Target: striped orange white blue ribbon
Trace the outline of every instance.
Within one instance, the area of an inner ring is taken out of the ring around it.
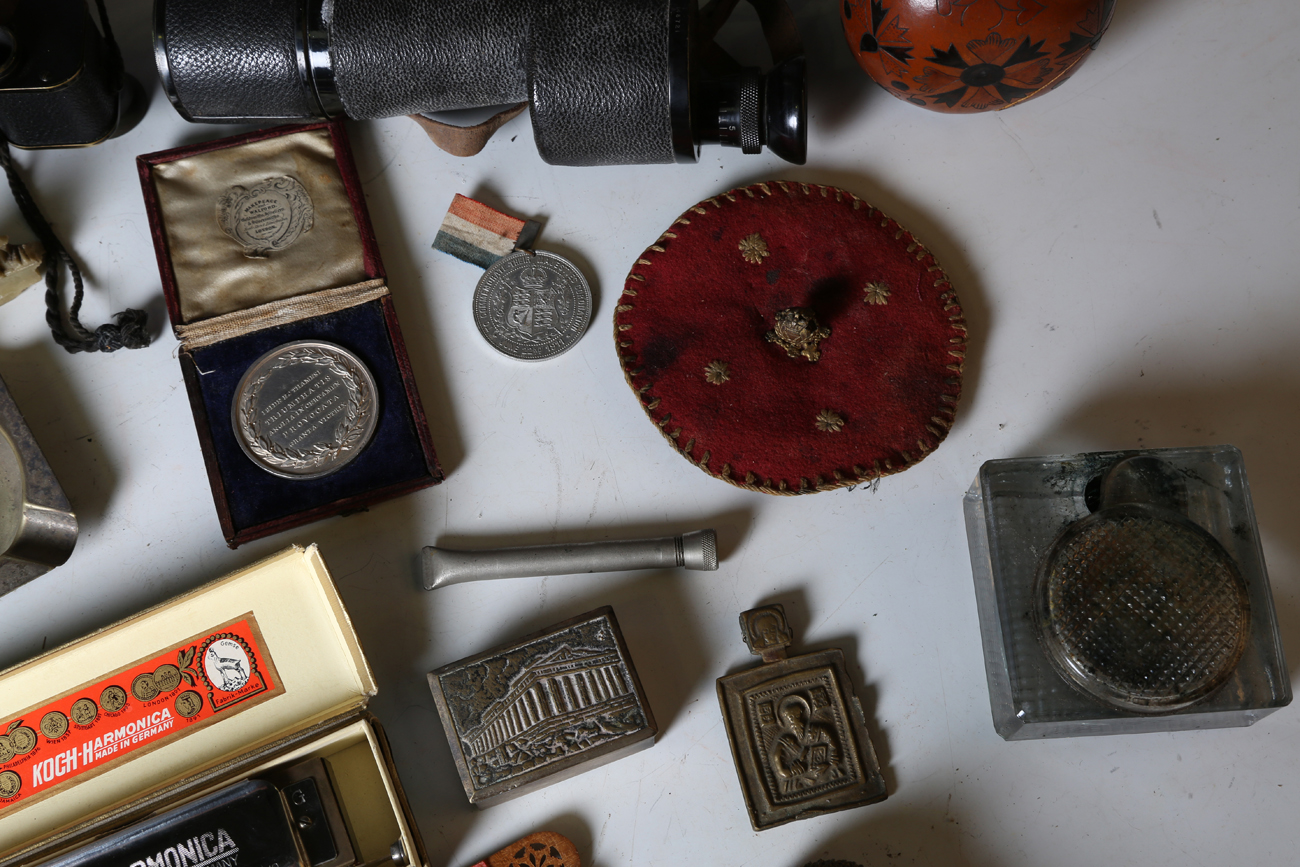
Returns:
[[[434,248],[486,269],[499,259],[518,249],[530,246],[538,231],[538,223],[514,218],[468,197],[456,194],[433,243]]]

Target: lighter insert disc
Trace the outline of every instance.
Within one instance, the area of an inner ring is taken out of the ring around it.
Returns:
[[[253,462],[271,474],[292,479],[314,479],[334,473],[356,458],[370,441],[378,420],[377,386],[369,370],[354,354],[334,344],[320,341],[299,341],[278,346],[255,361],[241,379],[232,403],[232,425],[240,446]]]
[[[1058,673],[1079,690],[1116,709],[1144,713],[1165,713],[1187,707],[1210,696],[1227,682],[1240,662],[1249,638],[1250,608],[1248,589],[1236,562],[1212,534],[1183,514],[1180,474],[1170,465],[1151,455],[1140,455],[1117,461],[1100,480],[1100,509],[1065,528],[1045,556],[1035,586],[1034,618],[1040,644]]]
[[[886,790],[858,700],[853,692],[841,650],[834,648],[786,659],[786,648],[793,642],[782,605],[770,605],[741,613],[742,636],[752,652],[762,657],[764,666],[717,679],[717,690],[742,789],[754,830],[762,830],[796,820],[885,800]]]

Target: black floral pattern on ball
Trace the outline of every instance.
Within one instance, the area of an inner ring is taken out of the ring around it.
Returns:
[[[554,846],[544,842],[530,842],[519,848],[512,856],[510,867],[569,867],[562,854]]]
[[[907,36],[907,29],[900,25],[897,13],[890,17],[891,9],[884,6],[884,0],[869,0],[863,11],[868,23],[868,28],[859,41],[859,51],[877,54],[886,70],[896,77],[901,77],[906,73],[908,65],[912,59],[913,43]],[[846,19],[853,19],[854,5],[844,0],[843,12]]]
[[[1092,7],[1075,28],[1071,28],[1068,39],[1060,44],[1060,56],[1064,58],[1088,48],[1095,47],[1105,30],[1105,23],[1109,18],[1109,9],[1114,3],[1108,3],[1106,7],[1098,6]]]
[[[1051,68],[1047,53],[1042,51],[1043,41],[1032,42],[1026,37],[1019,42],[990,32],[983,39],[966,42],[964,53],[953,44],[946,50],[935,48],[927,61],[936,65],[924,67],[920,76],[914,78],[922,93],[930,94],[935,102],[954,108],[960,106],[979,110],[1012,104],[1029,96],[1046,81]]]

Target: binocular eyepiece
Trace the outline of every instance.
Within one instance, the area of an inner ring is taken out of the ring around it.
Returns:
[[[689,118],[689,128],[683,123],[681,135],[674,138],[679,163],[697,161],[700,143],[714,143],[741,148],[744,154],[759,154],[764,146],[783,159],[802,166],[806,159],[805,61],[801,55],[784,61],[765,75],[754,67],[726,77],[701,79],[693,93],[695,104],[683,120]]]
[[[786,0],[749,0],[758,11],[774,59],[772,71],[741,67],[713,42],[713,36],[734,8],[737,0],[713,0],[701,11],[692,0],[353,0],[156,0],[154,10],[155,55],[165,91],[180,114],[191,121],[236,122],[348,116],[359,120],[528,102],[538,150],[547,163],[584,165],[695,162],[702,143],[715,142],[758,154],[764,146],[788,161],[802,164],[806,156],[805,66],[802,47]]]

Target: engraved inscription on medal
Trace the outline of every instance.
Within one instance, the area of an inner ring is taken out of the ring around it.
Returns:
[[[306,190],[298,180],[289,176],[268,177],[250,188],[237,185],[231,187],[218,200],[216,208],[217,221],[223,231],[242,246],[245,257],[256,259],[266,258],[273,253],[287,249],[312,228],[314,221],[314,206]]]
[[[313,443],[319,431],[335,426],[348,411],[350,394],[342,378],[329,378],[319,369],[308,374],[283,393],[262,405],[255,421],[260,431],[266,438],[290,448],[296,448],[305,443]]]
[[[315,478],[338,470],[355,458],[368,443],[377,423],[376,388],[372,375],[355,355],[335,345],[317,341],[304,341],[279,347],[252,364],[237,389],[232,408],[232,420],[240,445],[251,460],[269,472],[289,478]]]

